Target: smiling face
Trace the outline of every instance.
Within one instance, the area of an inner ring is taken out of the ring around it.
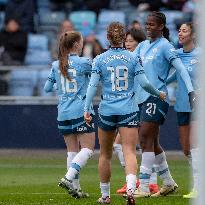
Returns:
[[[138,43],[129,33],[126,37],[125,44],[126,49],[132,52],[134,51],[138,44]]]
[[[178,33],[179,43],[183,45],[187,45],[193,42],[195,37],[192,31],[191,26],[186,24],[182,24],[180,28]]]
[[[157,17],[151,15],[147,17],[147,19],[145,27],[147,35],[147,37],[151,39],[152,40],[154,40],[162,35],[162,32],[164,25],[159,23],[157,20]]]

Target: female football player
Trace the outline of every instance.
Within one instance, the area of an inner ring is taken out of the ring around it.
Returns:
[[[174,191],[178,186],[173,179],[170,173],[166,159],[165,153],[162,148],[159,142],[159,128],[164,122],[169,107],[168,100],[163,101],[153,96],[146,92],[138,85],[137,95],[140,112],[141,125],[139,131],[140,142],[142,150],[142,159],[139,176],[140,184],[139,189],[136,190],[135,197],[150,197],[149,183],[153,165],[155,163],[158,167],[157,173],[163,181],[163,184],[160,190],[151,196],[159,196],[166,195]],[[190,101],[192,102],[194,90],[188,73],[178,56],[174,48],[168,40],[169,38],[169,31],[166,25],[166,16],[160,12],[153,12],[148,15],[146,23],[146,31],[148,40],[141,42],[138,46],[135,51],[136,56],[140,56],[142,60],[142,64],[144,68],[146,76],[148,77],[149,81],[161,91],[167,92],[166,81],[171,65],[179,72],[186,86]]]
[[[82,51],[83,43],[82,35],[78,32],[72,31],[70,32],[66,32],[62,34],[60,39],[58,60],[53,62],[52,65],[50,74],[44,88],[48,92],[52,91],[55,83],[57,84],[57,91],[59,100],[58,105],[58,127],[60,132],[64,137],[65,143],[67,147],[67,172],[64,178],[60,180],[59,186],[64,188],[74,197],[78,198],[87,196],[87,194],[82,192],[79,183],[79,173],[82,167],[86,164],[88,159],[92,156],[95,142],[94,125],[92,121],[90,127],[88,127],[84,120],[83,116],[86,90],[89,82],[88,75],[91,71],[91,64],[89,60],[83,57],[79,57]],[[89,110],[93,115],[93,109]],[[79,142],[81,149],[79,152]]]
[[[138,44],[146,39],[145,33],[140,29],[131,28],[131,29],[126,32],[126,35],[124,45],[125,47],[128,51],[133,52],[136,48]],[[113,147],[114,150],[117,155],[121,165],[124,169],[125,165],[125,160],[124,160],[122,148],[121,141],[119,133],[118,133],[115,140]],[[158,192],[157,178],[157,174],[156,173],[154,168],[150,178],[150,182],[149,186],[151,194],[152,193],[154,193]],[[125,194],[126,192],[126,187],[127,189],[126,183],[122,188],[118,189],[117,192],[119,194]],[[139,145],[139,139],[138,134],[136,135],[137,141],[137,145]],[[136,189],[139,185],[139,180],[137,180],[136,183]]]
[[[174,108],[177,113],[180,140],[184,154],[187,156],[189,161],[192,166],[192,170],[194,182],[194,186],[192,191],[188,194],[183,196],[186,198],[194,198],[197,196],[198,186],[198,169],[197,165],[198,161],[198,150],[196,147],[196,142],[194,142],[195,138],[194,139],[192,128],[195,127],[196,121],[194,114],[194,110],[192,110],[189,101],[188,95],[188,91],[180,75],[178,72],[174,72],[167,80],[167,84],[173,81],[173,80],[177,80],[176,101]],[[199,48],[196,47],[195,41],[196,35],[193,23],[189,22],[187,23],[183,23],[180,28],[178,33],[179,43],[184,47],[177,50],[177,52],[185,67],[186,67],[193,84],[195,90],[197,91],[199,88],[197,76],[198,65],[199,61]]]
[[[99,136],[100,149],[99,166],[98,164],[100,179],[100,187],[102,196],[98,199],[98,203],[103,204],[110,204],[110,179],[111,175],[110,164],[112,155],[113,145],[116,135],[116,130],[118,129],[121,136],[123,153],[125,160],[125,167],[127,186],[127,203],[131,205],[135,204],[133,196],[136,186],[136,168],[137,164],[136,157],[136,137],[138,130],[138,118],[137,113],[138,109],[135,98],[134,80],[137,80],[140,85],[147,91],[163,100],[166,96],[165,92],[160,92],[151,86],[144,75],[143,67],[141,65],[141,61],[138,57],[133,58],[129,51],[123,48],[123,44],[125,36],[125,28],[121,23],[113,22],[108,26],[107,33],[107,38],[109,41],[111,46],[109,50],[98,56],[94,59],[91,78],[86,95],[85,111],[84,116],[85,120],[89,124],[92,118],[89,111],[91,103],[96,91],[96,88],[100,79],[102,84],[102,99],[99,107],[98,138]]]

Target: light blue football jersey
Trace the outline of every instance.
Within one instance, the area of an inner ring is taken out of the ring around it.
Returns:
[[[57,92],[59,100],[58,107],[58,116],[57,120],[60,121],[75,119],[83,116],[84,112],[84,108],[85,98],[87,88],[89,81],[89,77],[87,76],[91,73],[92,67],[91,61],[89,59],[75,55],[71,55],[70,57],[69,55],[69,63],[70,69],[69,67],[68,73],[71,79],[70,81],[61,74],[59,67],[59,61],[54,61],[52,64],[51,71],[48,78],[47,83],[45,86],[45,90],[49,91],[49,89],[52,90],[54,83],[58,84],[57,85]],[[90,111],[93,113],[93,110]],[[50,88],[47,87],[50,86]]]
[[[101,102],[99,106],[99,113],[106,116],[115,115],[123,115],[138,111],[138,107],[134,95],[134,82],[135,74],[142,72],[144,72],[142,67],[140,63],[140,58],[133,58],[129,51],[122,48],[110,48],[109,50],[98,56],[94,59],[93,66],[93,72],[96,72],[100,74],[100,79],[102,86],[102,98]]]
[[[192,82],[194,89],[195,90],[199,89],[198,79],[197,76],[199,60],[199,56],[200,52],[198,51],[201,49],[197,48],[194,49],[190,52],[185,52],[184,53],[183,48],[179,49],[178,48],[177,52],[182,62],[186,68],[188,72]],[[188,92],[184,82],[178,72],[176,72],[177,82],[176,98],[176,102],[174,107],[177,112],[191,112],[191,110],[189,102]]]
[[[155,42],[150,42],[150,40],[146,40],[140,43],[134,51],[133,54],[136,56],[140,56],[145,73],[145,74],[152,85],[159,90],[167,93],[166,80],[168,76],[170,68],[171,68],[171,61],[174,59],[178,58],[178,56],[175,49],[166,38],[162,37],[154,41]],[[136,97],[137,103],[140,104],[144,102],[152,95],[147,92],[139,85],[137,91],[138,95]]]

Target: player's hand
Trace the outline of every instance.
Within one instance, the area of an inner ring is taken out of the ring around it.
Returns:
[[[91,127],[90,123],[92,119],[92,118],[89,112],[84,112],[84,119],[86,123],[89,127]]]
[[[195,92],[196,91],[191,91],[193,92],[188,93],[190,106],[192,111],[192,109],[193,109],[197,101],[197,96]]]
[[[167,94],[164,92],[160,91],[160,96],[159,96],[161,100],[166,100]]]

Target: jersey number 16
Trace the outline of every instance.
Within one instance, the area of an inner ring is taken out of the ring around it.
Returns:
[[[72,78],[69,80],[66,78],[60,73],[61,84],[63,93],[73,93],[77,92],[77,82],[76,80]],[[76,77],[76,70],[74,69],[69,69],[69,73],[72,73],[72,76],[75,77]]]

